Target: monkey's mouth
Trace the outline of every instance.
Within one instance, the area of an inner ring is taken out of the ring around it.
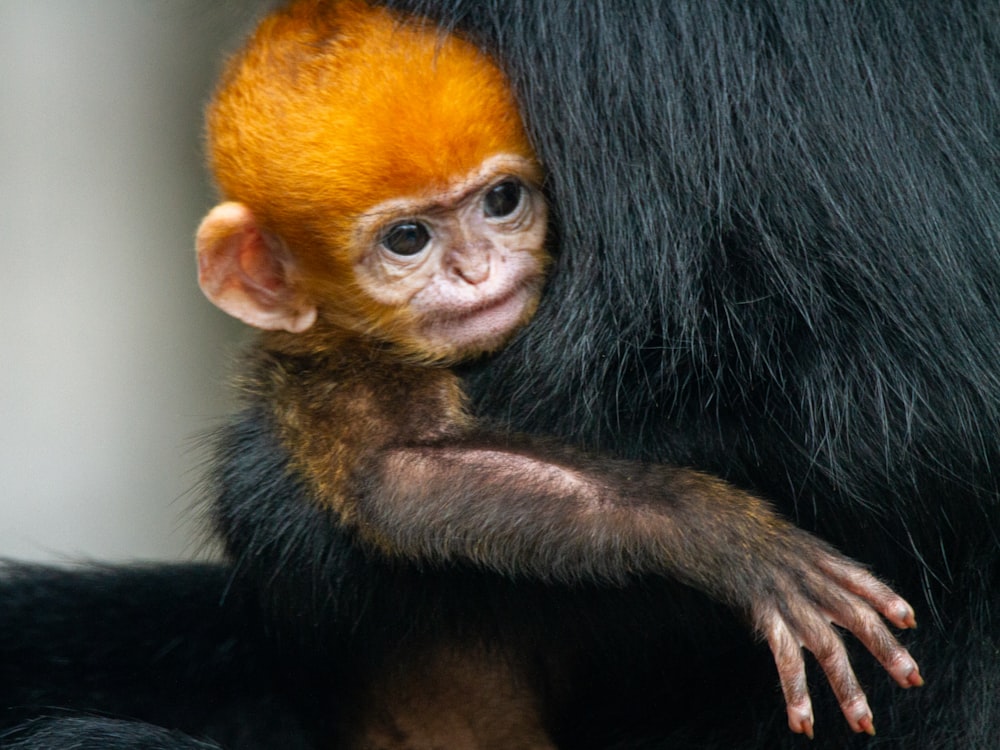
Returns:
[[[468,310],[460,312],[456,317],[458,319],[467,319],[479,315],[487,315],[491,313],[497,312],[510,305],[517,299],[523,296],[523,286],[516,286],[507,292],[491,299],[485,300],[469,308]]]
[[[538,285],[527,280],[511,287],[508,291],[465,308],[451,311],[449,315],[436,319],[433,324],[433,335],[443,341],[447,341],[461,348],[472,347],[485,351],[496,347],[527,320],[534,308],[538,290]]]

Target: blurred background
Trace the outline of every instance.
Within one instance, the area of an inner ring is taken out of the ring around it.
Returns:
[[[199,117],[226,49],[233,49],[252,21],[242,4],[179,0],[0,0],[0,556],[32,560],[170,559],[205,555],[192,505],[204,455],[196,440],[231,407],[224,381],[244,331],[204,301],[196,285],[192,237],[200,217],[214,201],[202,164]]]

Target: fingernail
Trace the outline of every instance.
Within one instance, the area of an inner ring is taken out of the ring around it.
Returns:
[[[873,723],[873,719],[870,715],[864,717],[857,722],[860,730],[871,736],[875,736],[876,732]]]
[[[802,730],[806,737],[810,740],[814,740],[814,734],[813,725],[811,721],[807,721],[803,723]]]
[[[917,625],[915,617],[915,613],[909,605],[902,603],[897,611],[898,619],[905,624],[905,626],[911,629],[915,629]]]

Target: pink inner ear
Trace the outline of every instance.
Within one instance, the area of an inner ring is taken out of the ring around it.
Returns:
[[[282,298],[287,292],[284,270],[280,260],[275,257],[265,238],[258,229],[254,228],[244,231],[238,253],[238,263],[245,282],[275,300]]]
[[[286,269],[292,258],[279,239],[268,235],[258,227],[253,215],[245,205],[232,202],[217,205],[202,222],[197,235],[200,284],[207,297],[222,310],[248,324],[262,329],[300,332],[310,327],[315,320],[317,312],[315,306],[301,298],[289,280]]]

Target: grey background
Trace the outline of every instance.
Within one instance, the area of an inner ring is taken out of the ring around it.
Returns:
[[[191,506],[203,456],[194,439],[230,408],[224,376],[243,331],[204,301],[195,283],[192,237],[199,218],[214,202],[200,156],[200,111],[222,59],[222,51],[232,47],[250,22],[240,5],[189,0],[0,0],[0,557],[67,560],[165,559],[203,554]]]

